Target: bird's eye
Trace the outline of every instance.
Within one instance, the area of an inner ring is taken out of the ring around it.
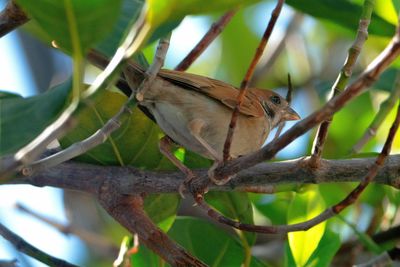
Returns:
[[[272,96],[270,99],[273,103],[278,105],[281,104],[281,100],[279,96]]]

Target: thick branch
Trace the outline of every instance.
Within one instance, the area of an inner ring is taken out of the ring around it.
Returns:
[[[108,181],[114,181],[112,185],[115,191],[121,194],[130,195],[143,192],[150,193],[176,193],[185,177],[181,172],[155,172],[138,170],[132,167],[101,166],[72,162],[68,162],[43,171],[33,176],[12,180],[11,183],[28,184],[39,186],[49,186],[82,191],[95,194],[99,191],[102,184]],[[254,191],[250,188],[257,188],[261,191],[274,193],[277,185],[282,184],[295,184],[339,182],[358,182],[367,173],[368,169],[374,162],[376,158],[367,158],[336,160],[321,160],[321,166],[317,169],[310,168],[306,163],[307,158],[288,161],[259,164],[251,168],[242,171],[226,185],[220,186],[210,185],[210,190],[227,191],[233,190]],[[387,160],[384,166],[378,173],[374,181],[378,183],[400,188],[400,155],[391,155]],[[197,173],[202,177],[203,181],[208,181],[207,170],[198,170]]]
[[[173,266],[191,266],[204,267],[206,265],[188,253],[181,247],[171,239],[160,229],[154,226],[154,224],[146,214],[143,209],[143,199],[138,195],[132,195],[128,196],[114,191],[114,187],[115,181],[109,180],[108,182],[103,184],[102,189],[99,193],[99,200],[104,209],[124,227],[133,233],[137,233],[141,242],[147,246]]]

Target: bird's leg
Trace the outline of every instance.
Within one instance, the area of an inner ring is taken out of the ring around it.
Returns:
[[[214,160],[214,163],[208,172],[208,175],[211,181],[218,185],[222,185],[227,183],[232,177],[233,176],[224,177],[221,179],[217,179],[214,174],[214,170],[223,162],[222,157],[220,157],[216,151],[200,136],[201,131],[206,124],[204,120],[198,119],[194,119],[196,120],[192,120],[189,124],[189,129],[191,133],[195,138],[209,153]]]
[[[173,153],[171,151],[172,146],[174,143],[172,139],[168,136],[165,136],[160,139],[159,144],[159,148],[161,153],[166,157],[181,171],[186,175],[186,178],[179,188],[179,193],[184,199],[184,195],[183,192],[185,188],[186,183],[191,181],[195,176],[191,169],[190,169],[177,159]]]
[[[189,128],[190,132],[195,139],[206,149],[214,160],[214,161],[218,162],[222,162],[222,159],[218,154],[200,135],[201,131],[206,124],[207,123],[203,120],[199,119],[193,119],[189,124]]]

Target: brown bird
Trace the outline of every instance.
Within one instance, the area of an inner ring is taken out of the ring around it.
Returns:
[[[161,70],[151,87],[143,92],[143,99],[138,103],[152,115],[159,126],[170,139],[166,137],[160,140],[160,151],[191,179],[193,175],[191,171],[178,160],[171,152],[171,139],[178,144],[218,163],[222,162],[224,145],[232,113],[236,105],[239,90],[233,86],[221,81],[198,75],[183,72],[168,70]],[[272,91],[250,88],[247,92],[244,100],[239,110],[239,114],[231,146],[230,155],[232,159],[252,152],[261,148],[272,129],[277,126],[280,122],[300,119],[299,115],[290,107],[285,99]],[[137,65],[131,63],[124,73],[130,87],[135,89],[143,79],[143,69]],[[222,184],[221,180],[211,179],[217,183]]]

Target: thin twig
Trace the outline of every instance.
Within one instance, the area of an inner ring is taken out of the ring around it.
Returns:
[[[18,267],[18,262],[15,258],[14,260],[0,260],[0,267]]]
[[[54,257],[40,250],[28,243],[22,238],[11,231],[6,227],[0,223],[0,235],[2,236],[12,244],[20,251],[49,266],[71,267],[75,267],[77,266],[62,260]]]
[[[399,99],[400,95],[400,70],[397,74],[396,80],[391,92],[387,99],[381,103],[379,110],[374,119],[369,126],[360,140],[352,147],[351,153],[355,154],[360,152],[363,147],[369,140],[375,136],[378,129],[394,106]]]
[[[186,71],[192,64],[204,51],[215,39],[223,30],[230,21],[237,11],[236,9],[227,12],[216,22],[212,24],[212,25],[205,35],[203,37],[190,52],[175,68],[175,70],[180,71]]]
[[[205,210],[208,216],[217,222],[228,225],[237,229],[246,231],[270,234],[286,233],[296,231],[304,231],[340,213],[344,209],[354,203],[383,166],[386,159],[389,156],[392,145],[394,139],[400,123],[400,104],[399,104],[396,116],[388,135],[386,141],[382,150],[369,170],[367,174],[356,188],[349,193],[343,200],[322,212],[322,213],[311,219],[300,223],[288,225],[262,226],[242,223],[231,219],[223,215],[205,202],[202,194],[198,194],[195,199],[197,204],[204,210]]]
[[[272,53],[266,58],[261,60],[259,65],[256,69],[254,73],[253,77],[250,83],[250,86],[256,86],[260,80],[264,77],[268,77],[268,74],[274,65],[279,56],[283,51],[285,47],[286,43],[293,34],[296,33],[302,24],[304,18],[304,14],[296,12],[290,19],[284,35]]]
[[[22,10],[15,2],[14,0],[9,0],[7,3],[6,7],[0,13],[0,37],[2,37],[13,30],[27,22],[29,19],[27,15]]]
[[[353,267],[367,267],[386,266],[393,266],[393,261],[387,251],[384,252],[376,256],[367,262],[365,263],[353,265]]]
[[[371,15],[375,4],[375,0],[365,0],[364,3],[357,34],[356,38],[352,46],[349,48],[347,57],[343,66],[334,84],[331,89],[331,98],[332,98],[339,94],[346,86],[352,74],[353,69],[363,46],[368,37],[368,27],[370,23],[371,19]],[[312,155],[310,161],[310,166],[317,167],[322,154],[323,147],[326,140],[329,127],[333,117],[330,117],[321,124],[317,131],[316,139],[315,137],[312,150]]]
[[[51,226],[66,235],[70,235],[70,234],[74,235],[78,237],[89,245],[93,248],[102,252],[106,252],[110,255],[114,255],[118,253],[119,248],[113,244],[108,240],[102,236],[95,233],[82,228],[75,227],[74,225],[65,225],[54,220],[55,219],[48,218],[30,209],[17,202],[16,207],[18,210],[28,214],[37,219]]]
[[[75,143],[69,147],[57,153],[43,159],[37,161],[30,165],[23,168],[22,172],[26,175],[30,175],[37,171],[52,167],[82,154],[102,143],[104,143],[107,139],[115,130],[119,129],[122,123],[127,117],[131,116],[132,110],[136,103],[135,95],[141,94],[150,87],[164,63],[165,56],[169,46],[170,35],[160,41],[153,63],[148,69],[145,74],[145,78],[137,89],[137,94],[132,93],[124,105],[120,108],[119,112],[107,121],[101,129],[97,130],[94,134],[79,142]],[[129,76],[128,78],[128,85],[129,83]]]
[[[293,86],[292,88],[292,86],[291,77],[289,73],[288,74],[288,89],[286,97],[286,100],[290,106],[292,99]],[[274,139],[278,138],[286,124],[286,121],[282,121],[279,125],[277,129],[276,133],[273,140],[276,140]]]
[[[284,2],[284,0],[279,0],[276,6],[272,12],[270,20],[257,49],[248,69],[244,78],[241,83],[240,87],[240,91],[237,98],[237,103],[233,111],[230,122],[227,137],[224,144],[223,154],[223,158],[224,162],[228,160],[230,156],[230,149],[236,123],[239,112],[240,106],[243,101],[250,81],[253,75],[256,66],[263,53],[278,18]]]

